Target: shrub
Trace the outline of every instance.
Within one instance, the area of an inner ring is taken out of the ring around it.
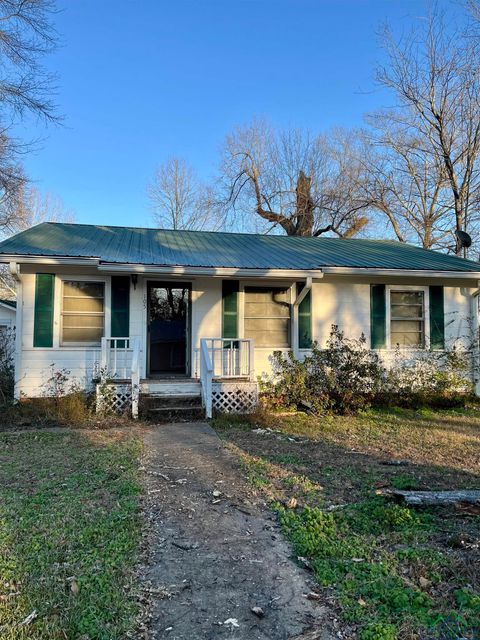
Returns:
[[[65,369],[55,370],[53,363],[50,367],[51,373],[44,386],[43,393],[44,397],[40,399],[40,402],[35,403],[43,417],[48,421],[52,421],[59,424],[68,425],[75,424],[77,425],[85,423],[92,415],[92,402],[89,394],[79,387],[77,383],[70,378],[70,371]]]
[[[413,361],[406,360],[402,355],[399,349],[396,350],[393,365],[388,372],[384,390],[376,399],[377,404],[384,406],[405,406],[417,408],[422,406],[445,407],[463,406],[467,398],[473,394],[473,386],[469,378],[469,354],[454,347],[449,350],[435,352],[435,351],[426,352]]]
[[[297,360],[290,351],[287,357],[280,353],[274,354],[274,378],[262,382],[262,388],[270,404],[297,407],[303,402],[309,403],[315,411],[331,411],[339,413],[353,413],[370,405],[372,400],[382,387],[385,376],[385,370],[380,361],[378,354],[366,348],[366,339],[364,335],[357,339],[348,339],[334,324],[325,349],[320,349],[317,344],[313,345],[311,353],[302,361]]]
[[[278,352],[273,355],[273,377],[261,380],[261,390],[267,405],[295,408],[307,405],[315,412],[354,413],[372,406],[442,407],[463,406],[474,390],[469,379],[469,354],[456,348],[437,352],[424,352],[409,362],[404,353],[397,348],[393,364],[389,370],[384,367],[377,352],[367,348],[365,336],[355,339],[347,339],[337,326],[333,325],[325,349],[320,349],[316,343],[312,347],[311,353],[302,361],[295,358],[291,351],[286,355]]]

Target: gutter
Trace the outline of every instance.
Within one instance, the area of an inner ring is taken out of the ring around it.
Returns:
[[[447,279],[471,279],[480,280],[480,271],[452,271],[417,269],[390,269],[326,266],[316,269],[286,269],[274,268],[270,269],[219,267],[195,267],[176,265],[169,266],[122,263],[109,263],[103,262],[97,257],[79,258],[81,257],[16,255],[4,255],[0,257],[0,262],[52,265],[83,266],[89,266],[96,267],[100,272],[177,275],[247,278],[251,276],[304,279],[310,277],[314,279],[321,279],[324,275],[339,276],[353,276],[407,277],[424,278],[437,277]]]
[[[418,277],[423,278],[436,277],[450,279],[473,279],[480,280],[480,272],[469,271],[465,272],[461,271],[455,271],[408,269],[384,269],[368,268],[346,267],[323,267],[322,270],[325,275],[356,275],[390,277]]]
[[[309,277],[313,279],[319,279],[323,278],[323,270],[275,269],[238,268],[224,267],[205,267],[141,265],[125,264],[126,265],[98,264],[98,271],[102,272],[152,274],[196,276],[227,277],[245,278],[254,277],[262,277],[304,279]]]

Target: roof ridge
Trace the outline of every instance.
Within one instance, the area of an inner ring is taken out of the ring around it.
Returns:
[[[157,231],[172,233],[183,233],[202,234],[238,236],[273,238],[317,240],[356,241],[383,243],[388,243],[405,246],[410,246],[422,249],[424,248],[410,243],[405,243],[394,239],[368,238],[344,238],[332,236],[307,236],[280,234],[256,233],[247,232],[225,231],[182,229],[173,229],[162,227],[147,227],[124,225],[100,224],[73,222],[45,221],[36,225],[32,228],[45,224],[60,226],[79,226],[97,228],[106,228],[132,230]]]

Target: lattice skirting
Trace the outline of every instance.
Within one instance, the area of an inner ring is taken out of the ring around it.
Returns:
[[[248,413],[254,411],[258,403],[258,387],[257,383],[247,382],[214,382],[212,386],[212,398],[213,410],[217,412],[228,413]]]
[[[131,413],[132,407],[132,390],[131,385],[125,384],[97,384],[96,391],[96,409],[97,413],[101,413],[122,415],[127,413]]]

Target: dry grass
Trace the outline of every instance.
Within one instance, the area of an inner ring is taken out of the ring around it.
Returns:
[[[359,416],[331,416],[315,417],[297,413],[262,413],[246,418],[225,416],[216,420],[214,425],[240,459],[250,483],[277,510],[286,535],[292,543],[296,555],[307,559],[329,604],[333,592],[344,626],[345,637],[378,640],[444,639],[457,637],[478,638],[480,614],[480,581],[477,567],[480,560],[480,518],[471,510],[448,508],[414,510],[394,503],[388,496],[388,489],[471,489],[480,487],[480,413],[475,410],[416,411],[400,409],[384,411],[371,411]],[[297,502],[296,508],[287,508],[293,499]],[[363,558],[360,563],[351,558]]]
[[[250,422],[261,427],[266,427],[293,435],[303,436],[313,440],[327,442],[378,456],[395,459],[405,459],[417,464],[443,466],[453,469],[478,473],[480,469],[480,410],[459,410],[441,411],[396,409],[385,411],[372,411],[360,416],[331,416],[315,417],[300,413],[262,413],[251,417]]]

